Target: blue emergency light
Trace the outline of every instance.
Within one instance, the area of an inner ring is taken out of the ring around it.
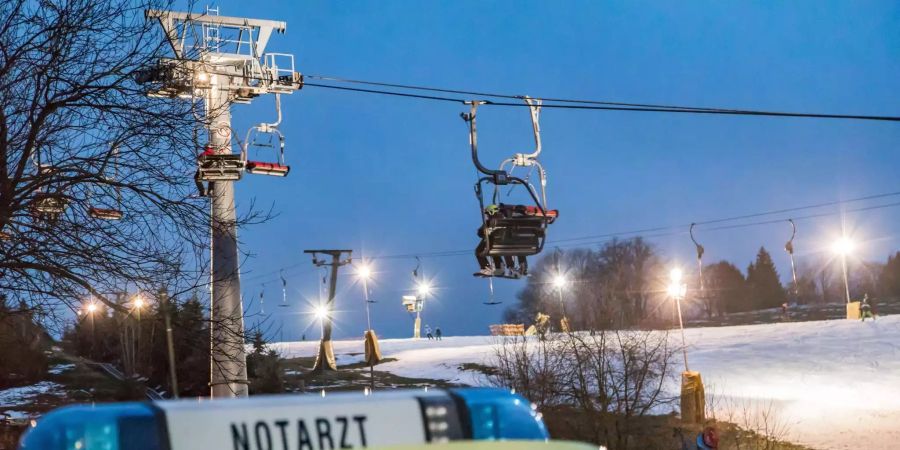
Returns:
[[[368,395],[361,393],[338,393],[325,396],[299,395],[258,396],[250,398],[204,401],[191,400],[83,405],[64,407],[46,414],[22,437],[21,450],[196,450],[201,449],[232,450],[324,450],[467,440],[546,440],[550,438],[540,416],[530,402],[508,390],[491,388],[455,388],[443,390],[403,390],[378,392]]]

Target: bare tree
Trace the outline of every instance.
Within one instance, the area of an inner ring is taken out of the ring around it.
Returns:
[[[597,250],[581,249],[553,252],[540,259],[532,270],[533,276],[524,290],[519,293],[519,303],[507,312],[507,319],[528,322],[539,312],[547,313],[556,318],[562,318],[564,311],[574,329],[591,330],[629,327],[641,324],[644,320],[658,313],[660,305],[660,294],[664,293],[663,275],[660,262],[651,246],[638,236],[628,240],[612,240]],[[551,281],[557,272],[561,272],[568,281],[560,299],[560,294]]]
[[[613,449],[626,449],[640,426],[640,418],[660,412],[674,401],[674,397],[663,389],[675,373],[673,359],[679,349],[672,346],[667,333],[658,331],[618,331],[601,331],[592,335],[585,333],[555,333],[545,340],[531,340],[524,338],[508,338],[497,343],[490,382],[494,385],[513,388],[533,401],[545,412],[572,410],[577,417],[575,434],[580,438],[603,444]]]
[[[165,7],[165,0],[12,0],[0,3],[0,221],[0,290],[49,316],[58,315],[88,295],[116,310],[124,308],[111,297],[129,286],[152,292],[160,286],[185,290],[208,283],[207,258],[209,230],[208,202],[198,195],[192,179],[200,146],[192,103],[176,99],[150,99],[136,78],[165,52],[161,35],[143,16],[148,7]],[[253,214],[238,221],[246,223],[263,218]]]

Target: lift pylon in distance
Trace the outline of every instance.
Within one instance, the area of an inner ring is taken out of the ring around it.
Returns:
[[[242,303],[240,297],[239,259],[233,182],[241,179],[246,163],[243,152],[232,153],[231,105],[250,103],[254,98],[267,94],[289,94],[302,88],[302,75],[295,70],[293,55],[281,53],[266,53],[267,44],[273,33],[285,33],[287,23],[279,21],[220,16],[217,11],[209,10],[205,13],[177,12],[151,9],[145,12],[146,19],[158,21],[174,56],[159,59],[155,65],[137,74],[137,81],[145,85],[148,96],[180,99],[203,103],[204,115],[197,120],[208,130],[208,141],[198,153],[195,180],[202,193],[209,193],[211,204],[211,334],[211,396],[216,397],[244,396],[248,394]],[[210,183],[207,190],[202,183]]]
[[[304,253],[312,255],[314,265],[318,267],[330,266],[330,275],[328,297],[324,306],[324,313],[322,318],[322,336],[313,369],[313,373],[320,373],[324,371],[336,371],[337,369],[331,337],[332,335],[334,303],[338,271],[340,267],[352,263],[352,250],[305,250]],[[319,254],[331,256],[331,262],[318,259]],[[340,259],[343,254],[347,254],[347,259]]]

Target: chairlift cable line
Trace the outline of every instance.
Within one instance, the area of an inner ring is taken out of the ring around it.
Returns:
[[[337,77],[317,75],[304,75],[305,78],[318,79],[318,80],[345,83],[361,84],[366,85],[388,87],[412,90],[472,95],[480,97],[506,98],[509,99],[521,99],[525,96],[519,95],[501,94],[462,90],[430,87],[379,82],[351,79]],[[731,109],[700,107],[690,107],[670,105],[617,102],[590,100],[566,99],[558,98],[538,97],[545,101],[563,103],[591,104],[617,106],[676,109],[704,110],[717,111],[738,111],[740,110]]]
[[[543,107],[548,108],[584,110],[594,110],[685,113],[697,114],[732,115],[832,119],[883,121],[900,122],[900,116],[853,114],[808,113],[800,112],[757,110],[709,107],[701,107],[674,105],[668,105],[555,98],[545,98],[538,96],[531,97],[561,104],[544,104]],[[320,75],[304,75],[304,78],[319,79],[325,81],[362,84],[397,88],[401,89],[448,93],[456,93],[486,97],[512,99],[521,99],[525,96],[449,89],[345,79]],[[440,101],[459,103],[465,103],[468,99],[373,89],[338,86],[331,84],[310,83],[304,81],[302,85],[330,89]],[[484,100],[484,105],[518,107],[528,106],[515,102],[500,102]],[[208,71],[207,73],[222,75],[233,75],[225,72]],[[257,77],[245,77],[250,80],[267,81]]]
[[[634,107],[587,104],[545,104],[541,107],[546,108],[580,110],[627,111],[642,112],[677,113],[723,115],[732,115],[807,118],[860,120],[900,122],[900,116],[841,114],[811,113],[753,110],[706,109],[687,107]],[[350,87],[316,83],[305,82],[303,86],[317,87],[329,89],[422,99],[458,103],[464,103],[467,99],[417,94],[402,92]],[[513,102],[502,102],[483,100],[485,106],[527,107],[527,105]]]
[[[688,225],[682,226],[667,226],[641,229],[576,238],[561,239],[547,242],[553,244],[568,242],[558,247],[588,246],[605,243],[614,238],[645,233],[655,233],[642,237],[654,238],[686,234]],[[407,253],[369,257],[373,260],[379,259],[384,260],[399,259],[452,257],[472,255],[472,249],[450,250],[427,252]],[[791,217],[795,221],[827,217],[845,213],[856,213],[896,207],[900,207],[900,202],[886,203],[838,211],[834,211]],[[788,218],[777,218],[767,220],[706,228],[705,231],[716,231],[745,228],[784,222]],[[819,206],[830,206],[875,198],[900,195],[900,192],[894,193],[880,194],[842,201],[836,201],[819,204]],[[814,206],[797,207],[768,212],[768,214],[785,213],[805,209],[809,209]],[[726,219],[715,219],[710,221],[696,222],[698,225],[720,223]],[[248,286],[257,285],[272,281],[277,281],[277,278],[247,284]],[[735,216],[741,218],[758,217],[765,214],[763,213],[741,216]],[[257,277],[262,277],[279,271],[258,274]],[[572,242],[588,239],[596,239],[583,242]],[[252,281],[245,278],[244,282]]]
[[[594,241],[580,242],[570,242],[559,247],[585,246],[605,243],[615,238],[653,230],[659,230],[664,232],[643,236],[650,238],[688,234],[686,227],[676,227],[661,227],[653,229],[646,229],[642,231],[622,232],[605,235],[597,235],[596,238],[605,238]],[[793,220],[806,220],[832,216],[847,213],[854,213],[896,207],[900,206],[899,202],[857,208],[792,217]],[[413,254],[401,254],[372,257],[372,259],[403,259],[415,256],[426,257],[445,257],[467,255],[471,255],[471,249],[465,250],[450,250],[434,252],[420,252]],[[707,231],[717,231],[731,229],[738,229],[784,222],[786,218],[768,220],[722,226],[703,229]],[[550,245],[561,241],[547,241]],[[672,230],[667,232],[664,230]]]

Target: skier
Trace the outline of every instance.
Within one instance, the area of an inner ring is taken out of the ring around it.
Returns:
[[[432,334],[432,330],[430,326],[427,323],[425,326],[425,330],[427,339],[432,340],[434,339],[434,335]]]
[[[872,319],[874,322],[875,317],[872,311],[871,305],[869,303],[867,294],[865,294],[860,306],[860,311],[861,321],[864,322],[867,317]]]
[[[441,327],[436,327],[435,330],[435,337],[438,341],[442,340],[442,332],[440,328]]]
[[[526,257],[522,255],[510,256],[491,256],[490,260],[482,254],[487,248],[489,220],[494,216],[501,216],[505,218],[524,215],[528,211],[527,207],[520,205],[491,204],[485,207],[483,214],[485,218],[481,227],[476,232],[481,239],[475,252],[480,268],[479,272],[472,274],[479,277],[496,277],[519,278],[528,275],[528,267]],[[491,260],[494,266],[491,267]]]

